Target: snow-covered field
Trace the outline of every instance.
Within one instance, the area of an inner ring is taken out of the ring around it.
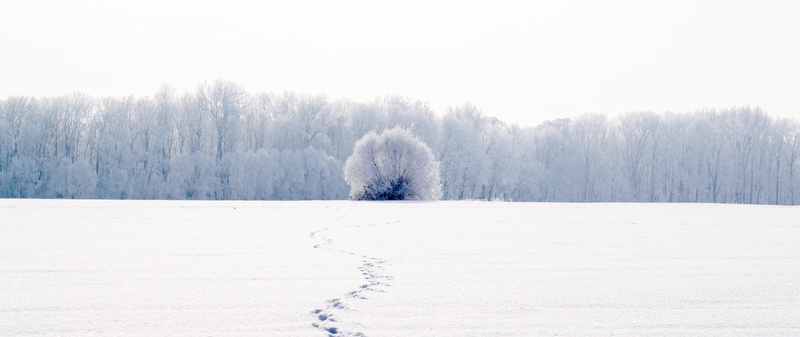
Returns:
[[[800,207],[685,204],[557,204],[462,202],[231,202],[0,200],[0,336],[587,336],[800,336]]]

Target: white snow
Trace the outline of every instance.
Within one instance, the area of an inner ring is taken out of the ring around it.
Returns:
[[[800,207],[693,204],[558,204],[479,202],[362,202],[340,201],[273,202],[116,201],[0,200],[0,336],[328,336],[560,336],[800,336]]]

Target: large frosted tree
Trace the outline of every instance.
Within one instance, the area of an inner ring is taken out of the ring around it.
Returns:
[[[378,134],[372,131],[356,142],[353,153],[346,161],[344,169],[344,177],[351,187],[350,198],[358,200],[402,200],[406,199],[423,200],[436,200],[441,198],[441,188],[439,176],[438,164],[428,146],[410,132],[402,128],[397,127]]]

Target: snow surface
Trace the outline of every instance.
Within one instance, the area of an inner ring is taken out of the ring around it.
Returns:
[[[0,336],[609,336],[800,336],[800,207],[693,204],[557,204],[478,202],[362,202],[340,201],[275,202],[0,200]]]

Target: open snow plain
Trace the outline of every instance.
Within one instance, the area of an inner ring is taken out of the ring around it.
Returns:
[[[687,204],[557,204],[466,202],[229,202],[0,200],[0,336],[579,336],[800,336],[800,207]]]

